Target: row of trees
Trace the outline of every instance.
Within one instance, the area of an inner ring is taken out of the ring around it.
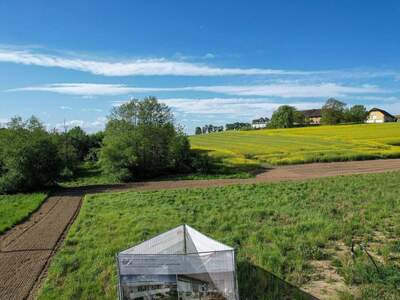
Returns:
[[[56,131],[48,132],[40,121],[34,117],[24,121],[20,118],[14,118],[8,123],[6,128],[0,128],[0,193],[8,193],[38,189],[55,184],[60,178],[74,176],[79,167],[85,160],[96,161],[101,165],[103,172],[110,176],[123,181],[152,177],[164,174],[189,172],[209,168],[210,162],[207,157],[191,151],[188,138],[179,127],[174,124],[173,114],[167,106],[158,102],[156,98],[150,97],[143,100],[134,100],[113,109],[110,114],[104,132],[88,135],[79,126],[61,133]]]
[[[222,126],[217,126],[210,124],[209,124],[202,127],[196,127],[195,129],[195,133],[196,135],[205,134],[216,132],[220,132],[224,130],[224,127]]]
[[[367,117],[368,113],[365,106],[361,105],[354,105],[347,108],[347,104],[331,97],[321,109],[321,124],[332,125],[343,123],[363,123]],[[310,123],[309,122],[303,112],[298,110],[294,107],[289,105],[282,105],[273,114],[271,119],[267,127],[270,128],[290,128],[296,126],[304,126]],[[225,124],[225,130],[248,130],[252,128],[250,123],[235,122],[235,123]],[[206,125],[204,128],[196,127],[195,135],[214,132],[223,130],[223,126]]]
[[[356,105],[349,107],[344,103],[333,98],[329,98],[321,110],[321,124],[332,125],[343,123],[363,123],[367,117],[368,113],[364,105]],[[276,110],[273,114],[268,128],[288,128],[296,126],[302,126],[308,123],[308,121],[303,113],[292,106],[284,105]]]
[[[365,106],[361,105],[354,105],[350,107],[347,107],[346,103],[340,101],[333,98],[329,98],[324,105],[321,110],[321,123],[324,124],[333,125],[341,123],[361,123],[365,121],[367,117],[368,113]]]
[[[25,121],[19,117],[15,117],[8,123],[6,128],[0,128],[0,193],[26,191],[53,184],[58,179],[62,177],[73,176],[81,162],[86,159],[96,159],[98,150],[100,146],[102,138],[102,134],[87,135],[80,127],[71,128],[71,130],[60,133],[56,131],[50,132],[46,131],[45,127],[36,117],[32,117]]]
[[[232,130],[246,130],[251,129],[251,124],[249,123],[240,122],[237,122],[233,123],[227,123],[225,127],[227,131]]]

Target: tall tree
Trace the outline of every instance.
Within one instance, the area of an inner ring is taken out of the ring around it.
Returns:
[[[140,100],[135,99],[113,109],[111,113],[107,124],[103,141],[103,145],[100,156],[100,160],[104,170],[111,175],[121,180],[126,180],[156,176],[172,170],[184,169],[187,164],[188,157],[184,155],[189,150],[187,137],[179,129],[174,126],[173,119],[173,115],[169,107],[164,104],[158,102],[156,98],[151,97]]]
[[[364,105],[353,105],[353,106],[345,111],[345,120],[348,122],[361,123],[365,121],[367,117],[368,113]]]
[[[202,130],[201,127],[196,127],[195,130],[195,134],[198,135],[202,134]]]
[[[85,131],[84,131],[78,126],[76,126],[68,131],[66,134],[66,137],[69,142],[75,150],[77,155],[77,158],[81,161],[83,161],[86,155],[88,154],[90,146],[89,142],[89,138]]]
[[[321,110],[321,123],[323,124],[332,125],[340,123],[344,121],[345,117],[345,110],[346,104],[334,98],[329,98],[324,105]]]
[[[270,122],[269,125],[270,128],[288,128],[293,127],[295,121],[296,113],[296,108],[288,105],[283,105],[278,108],[273,114]]]
[[[304,113],[300,111],[296,110],[294,113],[294,124],[297,125],[303,126],[306,123],[306,119]]]

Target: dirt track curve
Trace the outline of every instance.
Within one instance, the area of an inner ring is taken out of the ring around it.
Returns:
[[[98,186],[74,189],[60,192],[48,198],[36,212],[25,222],[16,226],[0,237],[0,299],[33,299],[45,275],[49,264],[52,257],[62,243],[64,237],[79,211],[82,197],[86,193],[132,190],[150,190],[188,188],[196,188],[237,184],[245,184],[292,180],[302,180],[321,177],[368,173],[374,173],[400,170],[400,158],[391,160],[382,160],[351,162],[323,163],[277,167],[269,169],[253,178],[249,179],[228,179],[146,182],[107,186]]]

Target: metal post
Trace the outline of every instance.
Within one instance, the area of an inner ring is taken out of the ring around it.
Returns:
[[[117,264],[117,268],[118,284],[118,290],[119,300],[122,300],[122,291],[121,286],[120,273],[119,258],[117,253],[116,258]]]
[[[240,300],[238,285],[237,275],[236,268],[235,254],[235,250],[236,249],[232,250],[233,254],[232,258],[233,262],[234,273],[234,277],[235,293],[235,298],[236,300]]]
[[[186,224],[183,224],[184,236],[184,252],[185,256],[187,254],[187,250],[186,237]]]

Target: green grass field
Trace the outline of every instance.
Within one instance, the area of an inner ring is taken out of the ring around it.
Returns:
[[[400,299],[400,245],[398,239],[400,235],[400,172],[328,178],[308,181],[235,186],[217,188],[151,192],[129,192],[91,195],[86,197],[79,215],[68,235],[64,245],[54,259],[39,299],[115,299],[117,295],[117,284],[115,256],[118,252],[178,225],[186,223],[214,238],[237,248],[238,275],[241,299],[278,299],[267,290],[269,271],[298,286],[304,286],[321,277],[321,273],[313,268],[313,261],[326,261],[333,267],[348,287],[352,287],[353,296],[344,290],[339,296],[343,299]],[[366,255],[356,246],[362,241],[376,259],[379,267],[378,272]],[[356,242],[355,253],[351,256],[350,247],[352,241]],[[332,278],[321,278],[329,284]]]
[[[231,178],[250,178],[254,176],[250,173],[257,169],[257,164],[253,165],[237,166],[238,167],[224,165],[223,163],[217,162],[215,170],[207,173],[193,173],[169,175],[162,176],[149,179],[151,181],[178,180],[198,180]],[[116,184],[120,183],[115,179],[108,176],[103,173],[99,164],[92,164],[84,163],[79,169],[77,173],[74,177],[60,181],[58,185],[64,188],[84,187],[86,186],[103,185]]]
[[[31,194],[0,195],[0,234],[11,228],[14,225],[22,221],[27,217],[40,206],[42,202],[46,199],[48,193],[33,193]]]
[[[114,184],[119,182],[102,173],[101,167],[97,164],[91,163],[83,163],[80,167],[76,175],[72,178],[66,179],[57,183],[62,187],[68,188],[88,186],[99,185]]]
[[[222,159],[226,164],[233,165],[260,164],[264,163],[271,164],[289,164],[315,162],[322,162],[384,158],[400,157],[400,123],[387,123],[385,124],[372,124],[327,126],[309,127],[286,129],[274,129],[243,131],[233,131],[194,136],[189,137],[193,148],[208,151],[212,155]]]

